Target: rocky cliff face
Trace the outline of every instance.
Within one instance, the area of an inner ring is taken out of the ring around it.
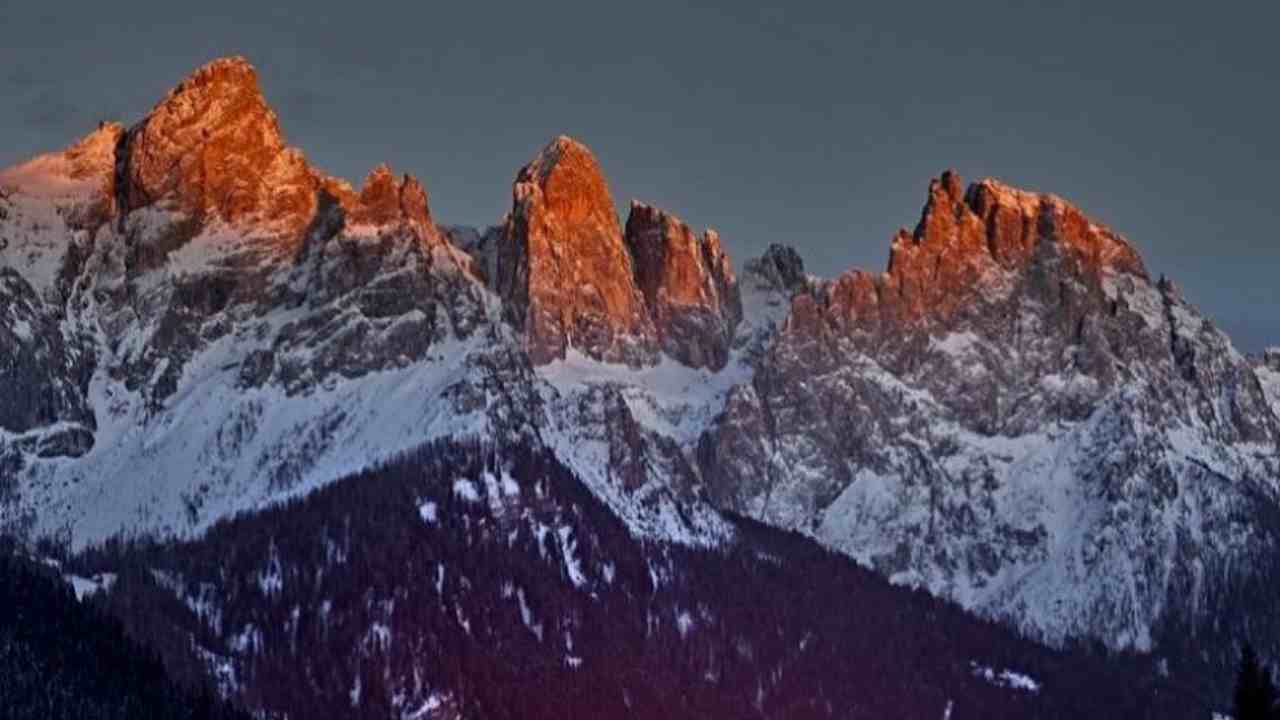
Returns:
[[[22,454],[46,457],[83,455],[93,443],[94,412],[84,398],[97,361],[95,345],[62,308],[75,291],[76,272],[96,231],[113,213],[115,147],[124,130],[117,124],[103,126],[62,152],[44,156],[0,173],[0,349],[0,433],[15,436],[21,449],[5,451],[0,439],[0,494],[11,485]]]
[[[31,287],[11,268],[0,268],[0,347],[6,348],[0,367],[0,428],[15,434],[63,422],[93,425],[93,414],[83,399],[93,358],[82,344],[62,333],[55,319],[41,312],[42,303]],[[45,453],[45,446],[38,446],[39,452]]]
[[[914,233],[900,231],[892,243],[888,271],[878,276],[855,270],[844,274],[829,285],[824,311],[827,323],[838,330],[870,332],[908,322],[947,323],[958,314],[972,313],[993,293],[1002,293],[1001,284],[1035,274],[1043,285],[1069,280],[1098,286],[1105,274],[1147,277],[1141,260],[1127,241],[1091,221],[1059,197],[1021,191],[989,179],[964,190],[957,174],[948,171],[930,184],[928,200]]]
[[[513,206],[496,253],[496,286],[525,335],[530,356],[537,365],[565,357],[566,350],[572,346],[592,358],[635,365],[651,363],[655,359],[656,333],[633,279],[632,263],[603,174],[589,149],[561,135],[518,173],[513,192]]]
[[[716,232],[711,229],[698,238],[689,227],[673,216],[651,206],[633,202],[626,227],[626,244],[634,260],[636,282],[643,294],[664,352],[688,366],[719,370],[727,363],[730,347],[742,310],[736,278]]]
[[[0,519],[10,529],[61,536],[79,546],[122,531],[184,534],[274,497],[298,492],[441,435],[521,438],[555,425],[545,416],[544,404],[562,407],[582,399],[567,389],[563,396],[534,374],[534,364],[552,360],[548,347],[634,364],[657,362],[656,336],[599,169],[587,149],[561,137],[522,173],[516,185],[517,219],[461,248],[435,226],[425,188],[414,178],[375,167],[359,189],[310,167],[286,144],[259,91],[253,69],[240,59],[217,61],[195,72],[131,130],[108,124],[67,150],[41,157],[0,174],[0,338],[14,349],[0,364],[8,392],[0,412]],[[720,531],[710,509],[675,509],[676,493],[656,489],[654,466],[692,469],[671,443],[638,427],[616,388],[602,392],[607,404],[573,406],[607,421],[575,458],[601,449],[628,472],[591,474],[638,532],[714,537]],[[531,279],[526,302],[492,292],[497,269]],[[647,448],[666,448],[666,465],[652,464]],[[562,292],[576,304],[556,321]],[[645,500],[634,509],[630,493],[644,486]],[[517,307],[534,319],[508,324]]]
[[[517,174],[510,216],[489,231],[437,228],[423,184],[379,166],[359,189],[310,167],[285,141],[247,62],[225,59],[198,71],[131,129],[106,124],[70,149],[0,172],[0,498],[0,523],[33,535],[62,535],[78,547],[120,532],[194,535],[221,517],[311,489],[439,436],[514,439],[553,451],[638,536],[694,545],[725,543],[735,533],[725,509],[810,535],[901,583],[917,585],[1052,642],[1083,635],[1124,647],[1153,648],[1172,619],[1193,624],[1204,608],[1256,580],[1250,569],[1280,551],[1280,458],[1280,360],[1245,358],[1165,280],[1153,280],[1132,245],[1061,199],[986,180],[965,188],[953,172],[933,181],[918,227],[894,238],[886,272],[849,271],[830,281],[808,275],[796,251],[776,245],[735,274],[714,232],[698,236],[668,213],[636,203],[623,231],[598,162],[582,144],[558,137]]]
[[[1280,417],[1280,346],[1266,350],[1256,362],[1255,369],[1263,389],[1270,401],[1273,411]]]
[[[125,135],[119,152],[120,174],[119,191],[123,213],[158,204],[201,218],[215,214],[227,221],[256,221],[260,225],[278,226],[283,234],[295,233],[312,215],[315,207],[314,176],[300,152],[286,146],[276,116],[262,97],[254,69],[240,57],[213,61],[184,80],[141,121]]]
[[[700,449],[704,477],[717,504],[779,525],[807,531],[904,583],[921,585],[1048,640],[1095,632],[1114,645],[1149,648],[1161,616],[1195,607],[1215,581],[1280,542],[1271,527],[1245,526],[1220,534],[1236,513],[1253,514],[1277,499],[1279,424],[1246,360],[1165,281],[1152,282],[1132,246],[1057,197],[1020,192],[988,180],[961,191],[958,179],[948,173],[934,183],[917,231],[895,237],[889,270],[879,276],[857,271],[797,292],[785,323],[748,385],[737,388]],[[1214,535],[1219,539],[1206,545],[1189,539]]]
[[[269,497],[304,489],[322,477],[385,457],[419,442],[421,435],[485,432],[522,435],[537,411],[528,362],[501,318],[499,304],[472,272],[472,258],[450,245],[432,222],[425,189],[413,177],[395,178],[385,166],[374,170],[359,191],[310,167],[283,144],[274,115],[263,102],[251,67],[234,58],[201,68],[131,130],[107,125],[67,151],[51,154],[0,174],[5,212],[0,224],[1,338],[15,338],[0,367],[16,397],[4,402],[0,436],[0,487],[13,488],[19,499],[4,506],[4,524],[85,542],[131,528],[182,533]],[[81,457],[74,465],[49,458]]]

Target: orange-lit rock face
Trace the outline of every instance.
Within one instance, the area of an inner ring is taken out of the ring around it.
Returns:
[[[646,301],[664,351],[687,366],[719,369],[725,365],[733,335],[742,313],[736,278],[716,232],[708,230],[701,238],[677,218],[651,206],[633,202],[626,228],[626,243],[632,255],[637,283]]]
[[[404,222],[426,227],[432,226],[427,192],[417,179],[407,175],[397,180],[387,165],[383,164],[374,169],[367,178],[358,196],[338,195],[349,214],[348,222],[353,224],[370,225],[387,225]]]
[[[67,217],[69,226],[93,229],[110,221],[115,209],[115,165],[116,149],[125,131],[118,123],[104,123],[95,130],[64,151],[64,155],[69,164],[69,179],[77,181],[92,183],[95,189],[87,203],[74,209]]]
[[[121,167],[127,185],[122,194],[126,211],[157,203],[169,204],[196,216],[215,214],[230,222],[256,217],[267,219],[288,229],[297,229],[309,219],[315,207],[316,181],[300,151],[286,147],[275,115],[262,97],[254,68],[241,58],[215,60],[186,78],[130,132]]]
[[[203,220],[216,216],[228,222],[250,226],[255,233],[280,237],[288,247],[302,241],[302,233],[317,219],[320,193],[326,194],[341,207],[345,224],[369,226],[411,225],[422,237],[435,236],[425,188],[415,179],[407,175],[398,180],[384,164],[372,171],[358,193],[347,183],[312,169],[301,152],[286,145],[275,114],[263,98],[254,68],[241,58],[225,58],[208,63],[182,82],[132,130],[120,148],[119,193],[124,212],[154,204],[177,209]]]
[[[124,127],[117,123],[103,123],[94,131],[90,133],[65,151],[65,155],[71,165],[70,178],[78,180],[94,180],[111,181],[114,168],[116,146],[124,132]]]
[[[1030,193],[987,179],[972,186],[966,196],[965,209],[980,219],[987,236],[990,255],[1003,267],[1014,269],[1027,266],[1040,241],[1053,244],[1078,265],[1081,270],[1094,274],[1103,271],[1123,272],[1146,277],[1146,271],[1139,255],[1129,243],[1109,229],[1093,222],[1078,209],[1056,195]]]
[[[586,147],[562,135],[519,172],[513,190],[514,201],[497,254],[495,285],[511,304],[510,309],[525,334],[531,359],[538,365],[563,357],[569,345],[596,359],[643,364],[655,359],[655,331],[633,278],[632,262],[623,240],[614,205],[597,162]]]
[[[1105,272],[1127,273],[1146,278],[1146,271],[1138,254],[1122,237],[1088,219],[1080,211],[1057,196],[1022,191],[988,179],[970,186],[966,192],[957,174],[947,172],[931,182],[928,199],[915,232],[899,231],[892,242],[888,271],[878,275],[851,269],[823,287],[824,325],[838,331],[873,330],[922,321],[945,322],[957,313],[973,310],[989,294],[1002,292],[1002,286],[1025,276],[1048,285],[1070,278],[1087,288],[1097,288]]]

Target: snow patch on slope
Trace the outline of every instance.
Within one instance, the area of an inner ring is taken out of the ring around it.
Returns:
[[[100,573],[90,577],[84,577],[72,574],[63,575],[65,581],[71,584],[77,600],[82,600],[99,592],[106,592],[110,590],[117,578],[116,573]]]
[[[991,667],[971,662],[971,668],[975,676],[979,677],[998,687],[1020,690],[1032,693],[1039,693],[1041,686],[1039,682],[1027,675],[1008,669],[997,671]]]
[[[75,548],[98,542],[120,532],[154,532],[183,535],[198,533],[218,519],[307,492],[438,437],[484,436],[490,424],[483,408],[459,415],[443,395],[454,385],[467,381],[472,353],[483,353],[483,340],[450,341],[433,353],[434,360],[354,378],[332,379],[306,394],[290,395],[277,385],[243,389],[235,388],[243,347],[237,337],[228,335],[193,360],[185,370],[180,392],[153,415],[140,395],[129,393],[99,369],[89,387],[99,429],[93,450],[78,462],[56,461],[35,465],[22,499],[40,512],[37,532],[52,533],[69,527]]]
[[[1149,651],[1165,604],[1164,595],[1181,543],[1228,525],[1233,508],[1216,479],[1264,474],[1266,466],[1248,464],[1248,453],[1222,455],[1202,432],[1185,426],[1161,434],[1132,409],[1133,394],[1123,391],[1108,399],[1088,420],[1015,437],[979,435],[945,420],[929,429],[935,440],[948,437],[955,452],[908,476],[863,468],[823,514],[815,534],[820,541],[887,575],[896,584],[926,588],[983,615],[1005,621],[1030,636],[1055,644],[1070,636],[1102,635],[1112,647]],[[1149,496],[1120,501],[1095,484],[1141,444],[1149,455],[1149,463],[1132,469],[1125,482]],[[1226,537],[1218,532],[1221,553],[1245,552],[1252,540],[1245,528]],[[1136,563],[1157,560],[1164,566],[1150,584]],[[1162,487],[1161,467],[1171,468],[1176,487]],[[909,452],[894,465],[912,468]],[[1193,594],[1205,590],[1196,582]]]
[[[750,380],[751,367],[739,357],[733,357],[723,370],[716,372],[703,368],[690,368],[664,355],[657,365],[637,369],[625,365],[600,362],[588,357],[575,348],[569,348],[564,359],[555,361],[537,369],[538,375],[563,395],[571,395],[588,385],[612,385],[620,388],[635,419],[647,428],[685,444],[694,443],[711,421],[722,409],[728,393],[734,386]]]
[[[68,249],[86,244],[89,233],[85,230],[68,227],[68,215],[77,208],[92,201],[92,188],[80,183],[52,184],[46,187],[38,185],[34,192],[27,185],[18,190],[4,191],[5,179],[12,175],[0,175],[0,217],[7,216],[0,239],[0,268],[12,268],[44,298],[52,297]],[[7,192],[10,202],[3,202]]]
[[[657,366],[638,369],[595,361],[570,348],[566,358],[536,369],[551,426],[541,429],[542,440],[624,521],[635,536],[699,546],[720,544],[733,535],[729,524],[707,503],[686,503],[673,496],[674,479],[658,466],[649,467],[646,484],[639,488],[625,489],[614,476],[615,468],[610,441],[602,427],[618,409],[605,404],[605,392],[618,391],[632,420],[646,431],[674,442],[685,456],[690,458],[698,438],[722,407],[731,386],[746,379],[749,370],[735,358],[720,372],[688,368],[665,356]]]

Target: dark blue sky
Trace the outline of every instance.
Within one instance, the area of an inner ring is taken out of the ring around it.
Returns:
[[[827,276],[854,265],[883,270],[892,231],[916,222],[929,178],[950,166],[969,179],[990,175],[1020,186],[1059,193],[1136,242],[1154,273],[1168,273],[1248,351],[1280,342],[1280,205],[1275,187],[1280,165],[1280,67],[1273,36],[1280,20],[1277,3],[998,3],[992,2],[788,3],[786,8],[651,0],[643,3],[569,2],[333,3],[205,2],[195,10],[168,3],[0,2],[0,166],[64,145],[102,119],[136,120],[190,69],[218,55],[243,54],[254,62],[287,134],[318,166],[356,181],[381,160],[423,178],[442,222],[488,224],[506,212],[513,173],[552,136],[564,131],[586,142],[600,156],[620,207],[633,197],[664,206],[694,225],[720,229],[739,264],[773,241],[797,246],[812,270]]]

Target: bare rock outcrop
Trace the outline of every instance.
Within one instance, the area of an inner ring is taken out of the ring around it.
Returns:
[[[1050,642],[1088,636],[1136,650],[1160,648],[1160,632],[1181,632],[1276,583],[1247,569],[1276,559],[1280,456],[1280,353],[1247,358],[1168,281],[1152,279],[1132,245],[1060,198],[985,180],[967,187],[950,171],[931,182],[918,225],[895,235],[885,272],[850,271],[828,281],[807,274],[798,252],[777,244],[736,274],[713,231],[700,236],[667,212],[636,204],[624,230],[598,162],[581,143],[558,137],[516,176],[511,213],[496,228],[437,230],[423,184],[380,165],[358,187],[315,170],[287,144],[247,62],[232,57],[197,70],[131,130],[106,124],[72,147],[0,172],[0,528],[32,518],[39,533],[70,530],[81,545],[121,532],[194,534],[224,516],[306,490],[439,437],[535,440],[567,462],[636,535],[672,542],[718,543],[732,536],[720,509],[812,535],[899,583],[918,585]],[[572,353],[608,363],[554,363]]]
[[[427,191],[417,179],[407,174],[397,179],[387,164],[381,164],[370,173],[356,198],[344,198],[349,214],[348,222],[352,224],[382,226],[404,222],[422,228],[434,227],[429,207]]]
[[[829,282],[815,281],[793,293],[785,320],[761,356],[750,384],[733,390],[715,424],[699,439],[700,476],[717,505],[780,526],[809,532],[899,582],[920,585],[1052,642],[1074,635],[1093,635],[1119,647],[1149,648],[1161,623],[1180,613],[1194,615],[1205,597],[1168,589],[1206,572],[1232,574],[1258,549],[1280,542],[1265,523],[1250,525],[1244,542],[1186,546],[1185,536],[1214,536],[1233,513],[1259,511],[1275,488],[1280,422],[1268,406],[1267,387],[1276,382],[1267,362],[1251,363],[1166,280],[1151,279],[1132,245],[1057,196],[1027,192],[987,179],[965,190],[953,172],[934,180],[918,226],[895,236],[886,273],[850,271]],[[1052,575],[1061,605],[1039,602],[1045,586],[1016,580],[1031,569]],[[778,264],[758,261],[747,266],[756,277]],[[1065,530],[1057,517],[1078,518]]]
[[[1069,277],[1089,288],[1098,288],[1105,273],[1122,274],[1147,279],[1147,272],[1137,251],[1120,235],[1087,218],[1081,211],[1056,195],[1027,192],[988,178],[965,189],[957,174],[949,170],[930,183],[928,199],[915,231],[900,230],[893,239],[887,271],[878,275],[855,269],[838,276],[825,290],[826,319],[837,331],[870,330],[905,322],[947,323],[953,316],[968,312],[1024,275],[1037,273],[1045,282],[1057,282],[1059,277]]]
[[[301,152],[286,145],[276,115],[262,95],[254,68],[241,57],[217,59],[202,67],[178,84],[144,119],[128,131],[119,150],[118,181],[122,210],[126,212],[158,203],[196,217],[216,215],[229,222],[256,220],[259,225],[271,225],[288,237],[297,234],[315,212],[317,181]]]
[[[806,287],[808,278],[806,274],[802,258],[793,247],[772,243],[761,257],[749,260],[746,265],[747,272],[772,289],[787,293],[793,293]]]
[[[742,316],[742,304],[732,266],[715,231],[709,229],[700,237],[676,217],[651,206],[633,202],[626,228],[626,242],[633,259],[636,281],[644,296],[664,352],[686,365],[717,370],[725,366],[736,327]]]
[[[563,358],[570,346],[595,359],[640,365],[652,362],[656,356],[656,332],[645,307],[644,298],[635,284],[631,257],[625,244],[615,208],[604,177],[594,156],[584,145],[560,135],[519,172],[513,188],[513,206],[496,253],[495,277],[491,279],[509,304],[509,313],[525,336],[530,356],[535,365]]]

